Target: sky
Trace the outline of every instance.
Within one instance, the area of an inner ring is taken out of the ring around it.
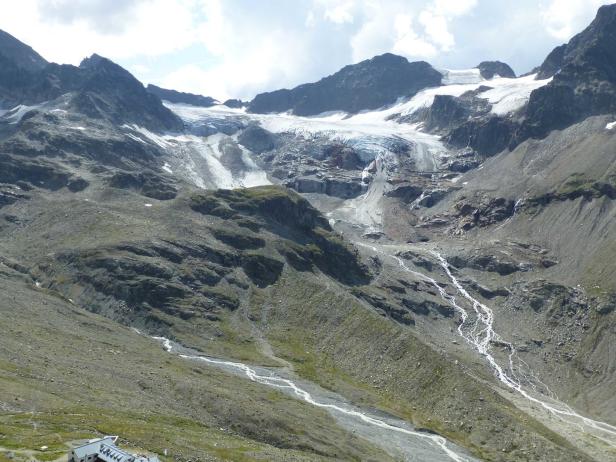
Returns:
[[[539,64],[554,47],[565,42],[591,22],[599,6],[616,2],[600,0],[4,0],[0,17],[0,28],[31,46],[49,61],[77,65],[84,58],[94,53],[107,57],[131,71],[142,82],[215,97],[222,101],[228,98],[252,99],[255,94],[317,80],[346,66],[388,51],[413,60],[426,60],[439,69],[468,69],[485,60],[501,60],[511,65],[517,73],[526,73]]]

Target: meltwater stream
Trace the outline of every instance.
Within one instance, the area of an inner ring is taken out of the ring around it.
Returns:
[[[616,449],[616,427],[604,422],[594,420],[581,415],[565,404],[559,402],[549,403],[534,397],[527,392],[513,374],[512,359],[516,352],[514,347],[511,343],[503,342],[509,349],[510,375],[499,365],[489,351],[489,345],[492,340],[500,340],[493,329],[494,314],[491,309],[471,296],[452,273],[449,265],[443,256],[434,251],[432,252],[458,292],[468,301],[472,304],[474,310],[477,314],[477,324],[481,323],[482,327],[478,334],[469,340],[475,346],[479,353],[483,355],[491,366],[500,382],[519,393],[528,400],[539,405],[565,422],[577,425],[581,430],[591,434]],[[450,297],[450,302],[457,305],[454,298]]]
[[[382,448],[393,456],[409,462],[444,462],[448,461],[463,462],[474,462],[478,459],[470,457],[460,448],[455,446],[439,435],[412,430],[407,422],[388,416],[368,412],[346,403],[342,397],[322,389],[316,385],[286,378],[275,374],[265,367],[249,366],[243,363],[217,359],[195,354],[183,353],[186,349],[164,337],[152,337],[156,340],[162,342],[164,349],[184,359],[198,361],[217,366],[225,370],[242,375],[255,382],[278,389],[313,406],[326,409],[342,427]]]
[[[516,351],[513,344],[503,341],[493,329],[494,319],[494,313],[490,308],[473,297],[453,274],[449,264],[441,254],[435,251],[430,252],[437,261],[457,291],[473,307],[471,314],[459,304],[454,296],[447,293],[445,289],[432,278],[424,274],[409,268],[399,256],[388,253],[373,246],[355,242],[360,246],[369,248],[375,252],[389,257],[395,260],[403,270],[429,282],[437,289],[441,297],[446,301],[459,313],[461,321],[458,327],[458,334],[480,354],[484,357],[500,382],[510,389],[518,393],[527,400],[538,405],[563,422],[573,426],[582,432],[589,434],[605,443],[611,447],[616,449],[616,427],[604,422],[594,420],[579,414],[566,404],[561,402],[544,386],[550,395],[550,402],[540,399],[530,394],[523,386],[520,380],[516,377],[513,361]],[[508,371],[499,365],[494,357],[490,352],[490,345],[494,340],[506,346],[509,351],[508,358]],[[533,389],[533,384],[529,381]]]

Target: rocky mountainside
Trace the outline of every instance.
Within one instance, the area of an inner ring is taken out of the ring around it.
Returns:
[[[405,58],[391,54],[385,54],[353,65],[347,66],[334,74],[315,83],[305,84],[290,90],[282,90],[258,95],[249,103],[248,112],[259,113],[283,112],[290,111],[296,115],[305,116],[314,115],[330,111],[342,111],[352,113],[368,109],[376,109],[393,103],[400,98],[414,96],[420,89],[440,85],[442,76],[426,62],[409,63]]]
[[[531,137],[543,137],[552,130],[565,128],[592,115],[616,113],[616,7],[612,5],[600,7],[595,19],[584,31],[572,38],[568,44],[556,48],[547,58],[539,69],[538,78],[553,76],[552,83],[532,94],[526,112],[526,116],[514,140],[514,144]]]
[[[22,63],[31,59],[30,48],[23,45],[19,54],[0,55],[5,64],[0,71],[0,102],[4,108],[9,109],[19,105],[25,110],[63,98],[77,112],[94,119],[105,119],[116,125],[137,123],[143,126],[155,129],[181,130],[183,126],[182,122],[162,104],[159,98],[147,92],[143,85],[124,69],[107,59],[96,55],[83,60],[79,67],[41,62],[33,66],[23,67]]]
[[[219,104],[207,98],[143,85],[118,64],[94,54],[78,67],[48,63],[12,37],[0,35],[0,156],[0,282],[3,342],[0,348],[0,461],[55,460],[65,451],[65,443],[102,434],[119,434],[169,460],[273,460],[616,461],[616,368],[613,341],[616,324],[616,285],[613,279],[616,183],[616,112],[611,105],[615,5],[601,8],[594,22],[567,45],[554,50],[535,74],[516,77],[508,65],[494,60],[466,70],[440,70],[388,54],[350,66],[315,83],[259,95],[246,107],[238,99]]]
[[[593,115],[607,114],[616,112],[615,96],[615,68],[614,70],[616,43],[616,6],[607,5],[600,8],[595,19],[584,31],[572,38],[570,42],[553,50],[537,70],[536,80],[552,79],[548,84],[534,90],[531,94],[527,105],[516,114],[506,117],[463,121],[451,134],[449,140],[452,144],[459,147],[468,145],[485,155],[492,155],[508,147],[512,149],[522,142],[530,138],[543,138],[554,129],[562,129]]]
[[[0,55],[6,60],[5,65],[8,65],[9,62],[18,68],[33,72],[41,70],[47,66],[48,62],[34,50],[4,31],[0,31]]]

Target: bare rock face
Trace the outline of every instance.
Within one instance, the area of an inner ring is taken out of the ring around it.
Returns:
[[[491,156],[496,154],[507,148],[516,129],[516,123],[506,118],[495,116],[491,116],[487,118],[474,118],[452,130],[447,137],[447,140],[451,145],[459,147],[471,147],[479,153],[485,156]]]
[[[567,49],[567,44],[563,44],[555,48],[550,53],[539,68],[536,79],[546,79],[554,76],[561,68],[563,64],[564,60],[565,53]]]
[[[328,159],[329,164],[333,167],[345,170],[357,170],[363,168],[364,163],[359,156],[355,149],[352,148],[343,144],[332,144],[324,148],[323,153],[324,157]]]
[[[361,182],[361,178],[349,176],[342,177],[336,176],[314,175],[297,177],[291,181],[285,184],[299,193],[317,193],[344,199],[349,199],[354,198],[365,192],[365,185]]]

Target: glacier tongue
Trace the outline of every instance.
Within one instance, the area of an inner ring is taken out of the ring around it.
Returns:
[[[169,154],[162,169],[170,173],[179,176],[201,188],[214,189],[220,188],[228,189],[257,186],[271,184],[265,171],[259,168],[252,158],[250,152],[238,144],[236,136],[217,133],[206,137],[188,134],[171,135],[173,134],[158,135],[142,127],[134,125],[125,125],[126,136],[143,143],[153,144]]]
[[[339,112],[304,117],[287,114],[250,114],[242,110],[218,106],[203,108],[164,103],[183,119],[189,128],[190,135],[165,135],[161,142],[174,144],[167,149],[180,165],[169,160],[174,172],[184,171],[194,184],[208,188],[231,188],[255,186],[269,183],[269,179],[260,164],[267,165],[267,170],[276,173],[279,182],[288,182],[290,178],[299,178],[300,183],[289,183],[300,192],[323,192],[328,186],[344,188],[344,182],[356,172],[356,190],[361,184],[365,191],[359,195],[337,196],[345,199],[329,212],[329,218],[369,230],[379,230],[382,226],[382,198],[393,186],[393,178],[408,179],[409,172],[429,175],[440,170],[443,161],[449,154],[438,136],[422,132],[417,124],[400,123],[390,119],[391,110],[368,111],[352,115]],[[353,174],[335,167],[324,168],[317,152],[327,145],[343,146],[354,151],[362,164]],[[276,137],[276,147],[270,152],[256,155],[238,142],[245,129],[255,124]],[[242,171],[231,171],[224,158],[231,148],[236,150],[236,161],[241,158]],[[365,169],[371,162],[375,165],[374,176]],[[150,141],[160,143],[161,139],[154,137]]]

